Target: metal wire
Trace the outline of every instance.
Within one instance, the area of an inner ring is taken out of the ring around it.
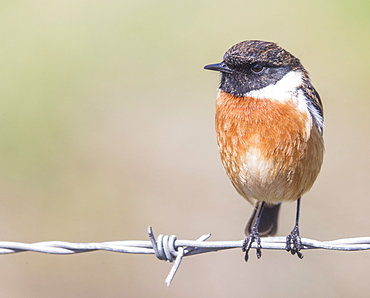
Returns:
[[[158,259],[169,261],[174,263],[165,281],[168,287],[170,285],[179,267],[184,256],[188,256],[198,254],[234,248],[241,248],[244,240],[234,241],[211,241],[205,242],[212,234],[206,234],[195,240],[177,240],[176,236],[159,235],[157,239],[155,237],[151,227],[148,228],[149,241],[114,241],[99,243],[73,243],[61,241],[48,241],[29,244],[25,243],[4,241],[0,241],[0,254],[8,254],[29,251],[51,254],[73,254],[101,250],[124,253],[147,254],[155,254]],[[302,249],[321,249],[347,251],[370,250],[370,237],[359,237],[357,238],[348,238],[329,241],[319,241],[311,239],[302,238]],[[261,245],[262,249],[270,249],[285,250],[286,244],[286,237],[268,237],[266,238],[261,238]],[[252,248],[256,248],[256,244],[252,243]]]

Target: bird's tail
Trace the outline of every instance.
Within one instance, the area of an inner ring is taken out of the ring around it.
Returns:
[[[279,215],[280,204],[274,205],[267,205],[265,204],[260,221],[258,229],[260,236],[274,236],[277,231],[278,213]],[[258,212],[261,206],[261,202],[257,202],[255,206],[254,210],[249,220],[245,229],[245,233],[247,236],[250,234],[257,217]]]

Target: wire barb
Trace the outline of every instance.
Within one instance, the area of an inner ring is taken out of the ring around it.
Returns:
[[[235,248],[242,248],[243,240],[237,241],[206,241],[212,234],[206,234],[195,240],[178,240],[175,235],[168,236],[160,234],[156,240],[152,228],[148,226],[149,241],[136,240],[118,241],[114,241],[99,243],[73,243],[61,241],[50,241],[34,243],[31,244],[27,243],[0,241],[0,254],[8,254],[29,251],[51,254],[60,254],[58,255],[73,254],[101,250],[124,253],[147,254],[155,254],[158,259],[174,263],[165,281],[168,287],[170,285],[179,267],[184,256],[187,256]],[[370,237],[360,237],[356,238],[348,238],[322,242],[317,240],[301,238],[302,250],[315,249],[321,249],[347,251],[351,251],[370,250]],[[266,237],[261,239],[260,249],[271,249],[286,250],[286,237]],[[257,243],[252,243],[251,248],[257,249]]]
[[[167,236],[160,234],[158,237],[157,241],[156,240],[151,226],[148,227],[148,235],[153,247],[154,252],[157,258],[161,260],[166,260],[173,263],[175,257],[175,261],[165,281],[166,285],[169,287],[181,263],[183,257],[191,252],[195,252],[193,251],[197,249],[195,247],[191,248],[185,248],[181,246],[176,249],[175,242],[177,238],[175,235]],[[207,240],[212,234],[206,234],[195,240],[201,242]]]

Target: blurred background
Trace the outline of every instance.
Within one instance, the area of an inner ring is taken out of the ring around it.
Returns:
[[[211,240],[241,240],[252,207],[236,193],[223,170],[218,154],[214,129],[214,110],[219,77],[217,73],[202,70],[204,65],[221,61],[223,53],[235,43],[249,39],[275,41],[302,60],[324,102],[326,121],[325,131],[326,155],[322,171],[314,187],[302,200],[301,236],[321,240],[330,240],[347,237],[370,236],[370,155],[370,55],[370,41],[368,34],[370,23],[370,2],[365,0],[309,1],[213,1],[207,0],[185,1],[86,1],[80,0],[48,1],[17,1],[0,2],[0,203],[0,240],[27,242],[58,240],[74,242],[95,242],[119,240],[147,240],[146,227],[152,225],[156,234],[176,234],[179,239],[195,239],[206,233],[212,233]],[[249,262],[245,264],[241,250],[227,251],[185,258],[171,288],[166,288],[164,280],[172,265],[158,260],[152,255],[135,255],[101,252],[64,256],[49,255],[30,252],[0,256],[0,296],[5,297],[181,297],[288,297],[293,296],[314,297],[365,297],[369,290],[370,252],[305,251],[303,260],[282,251],[263,251],[262,259],[257,260],[252,252]],[[287,235],[293,227],[295,204],[284,204],[278,235]]]

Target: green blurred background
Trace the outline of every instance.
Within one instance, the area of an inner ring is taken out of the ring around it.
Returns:
[[[1,240],[28,242],[59,240],[75,242],[95,242],[115,240],[146,240],[146,227],[152,224],[156,233],[175,234],[181,239],[193,239],[210,232],[213,240],[240,240],[252,207],[237,194],[226,176],[219,160],[214,131],[214,112],[218,75],[202,69],[204,65],[220,61],[224,52],[233,44],[248,39],[274,40],[302,60],[324,102],[326,121],[326,155],[323,169],[312,191],[303,198],[301,232],[304,237],[323,240],[370,235],[370,182],[370,116],[370,40],[368,34],[370,23],[370,1],[360,1],[209,1],[117,1],[29,1],[19,0],[0,2],[0,156]],[[170,288],[165,287],[164,280],[171,266],[151,256],[97,252],[68,256],[45,255],[31,252],[0,256],[0,297],[173,297],[366,297],[370,289],[370,252],[307,251],[303,260],[282,251],[264,251],[261,261],[252,256],[246,265],[239,249],[186,258]],[[282,211],[279,235],[287,235],[293,226],[295,204],[286,204]]]

